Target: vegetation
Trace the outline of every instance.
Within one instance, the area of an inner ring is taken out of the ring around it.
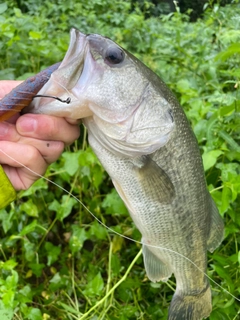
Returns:
[[[240,293],[240,179],[240,90],[240,5],[238,0],[224,7],[209,3],[205,8],[203,18],[193,23],[189,21],[189,15],[181,13],[177,7],[176,12],[158,17],[145,14],[151,12],[152,4],[146,0],[140,10],[138,3],[133,6],[131,1],[104,0],[80,1],[35,0],[21,1],[24,10],[20,10],[17,2],[9,0],[0,4],[0,79],[23,79],[62,59],[68,47],[70,27],[74,25],[85,33],[98,33],[108,36],[133,53],[163,78],[177,96],[190,120],[201,149],[209,189],[225,221],[225,237],[223,243],[213,254],[209,254],[208,274],[217,283],[212,283],[213,311],[209,320],[239,320],[239,302],[229,295],[226,290],[239,297]],[[49,181],[42,179],[35,183],[30,190],[19,193],[17,201],[0,212],[1,229],[0,252],[0,319],[28,320],[53,319],[90,319],[152,320],[167,319],[167,310],[175,288],[174,277],[166,283],[153,284],[146,277],[140,250],[141,246],[108,230],[94,219],[89,210],[103,223],[120,234],[139,241],[140,235],[129,216],[126,209],[113,188],[112,183],[87,144],[86,133],[83,127],[81,138],[70,148],[65,151],[60,159],[49,168],[46,177],[72,193],[75,198]],[[86,206],[80,205],[76,198],[80,199]]]

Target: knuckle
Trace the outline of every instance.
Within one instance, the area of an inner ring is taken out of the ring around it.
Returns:
[[[38,150],[34,147],[30,146],[26,146],[26,152],[25,161],[25,165],[28,166],[32,165],[33,163],[37,163],[41,157],[41,155]]]
[[[38,119],[38,125],[37,134],[41,136],[44,139],[48,139],[53,140],[62,141],[66,144],[70,144],[78,138],[80,134],[80,130],[79,125],[76,125],[70,124],[63,118],[55,117],[51,116],[41,115],[41,118]]]
[[[64,150],[64,143],[60,141],[52,141],[47,143],[47,148],[46,152],[44,156],[45,161],[49,164],[57,160]]]
[[[53,144],[55,145],[54,147],[56,154],[60,154],[64,151],[64,147],[65,147],[63,142],[61,141],[57,141]]]
[[[51,118],[50,124],[48,129],[49,131],[48,130],[49,137],[56,137],[59,133],[61,129],[61,125],[62,119]]]
[[[61,123],[58,122],[62,119],[57,119],[54,117],[43,115],[41,115],[38,119],[38,123],[37,132],[35,132],[44,138],[52,138],[56,136],[60,130],[61,126]]]
[[[73,143],[75,140],[79,138],[80,134],[80,130],[79,126],[71,126],[70,131],[69,129],[68,139],[66,139],[65,143],[68,145]]]

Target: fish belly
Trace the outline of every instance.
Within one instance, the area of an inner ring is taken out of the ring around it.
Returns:
[[[174,273],[177,285],[175,294],[172,300],[169,312],[169,320],[200,320],[210,314],[211,310],[211,293],[208,281],[204,274],[206,272],[207,258],[207,235],[209,231],[206,225],[208,222],[208,215],[207,204],[203,205],[208,196],[206,188],[202,190],[202,203],[196,204],[195,200],[191,206],[191,199],[195,197],[191,184],[189,187],[190,191],[181,186],[179,176],[178,181],[174,181],[174,185],[177,186],[173,201],[166,197],[163,199],[163,203],[159,202],[158,190],[152,188],[149,180],[147,176],[140,181],[138,172],[135,168],[134,161],[128,159],[112,152],[99,141],[96,135],[91,134],[91,130],[89,130],[89,142],[100,161],[110,176],[117,191],[125,203],[129,211],[134,222],[142,235],[143,253],[145,268],[148,276],[151,281],[155,282],[160,280],[165,281]],[[186,202],[190,204],[186,206]]]

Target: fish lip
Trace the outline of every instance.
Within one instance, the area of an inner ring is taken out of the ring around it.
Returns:
[[[71,90],[74,87],[81,77],[84,66],[85,59],[86,53],[88,49],[88,44],[87,37],[86,35],[75,28],[71,28],[70,33],[70,40],[69,44],[68,49],[58,69],[58,70],[67,66],[71,67],[74,61],[76,61],[79,63],[78,70],[78,72],[80,68],[80,72],[74,83],[67,89]],[[75,64],[74,67],[75,69]]]
[[[68,49],[58,69],[53,72],[50,78],[47,82],[38,93],[49,97],[43,97],[33,100],[30,105],[26,108],[25,112],[43,113],[61,116],[66,116],[70,117],[73,112],[69,109],[77,103],[78,99],[70,90],[74,87],[81,77],[84,66],[84,58],[88,49],[88,42],[86,39],[86,35],[75,28],[71,28],[70,33],[70,39]],[[62,100],[71,99],[71,102],[67,105],[64,103],[60,103],[56,100],[50,98],[50,96],[56,96]],[[58,78],[62,79],[59,83]],[[68,108],[69,112],[65,110]]]
[[[64,66],[66,60],[69,60],[69,56],[71,56],[75,57],[79,55],[84,56],[81,54],[85,52],[85,48],[88,42],[87,40],[87,36],[79,30],[75,28],[71,28],[70,31],[70,40],[69,44],[68,49],[60,66]],[[71,58],[70,61],[72,60]]]

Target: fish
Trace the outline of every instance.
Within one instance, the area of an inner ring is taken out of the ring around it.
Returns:
[[[209,316],[212,309],[210,284],[205,274],[207,269],[207,251],[213,252],[220,244],[223,238],[224,224],[216,206],[207,188],[201,155],[196,138],[182,108],[174,95],[162,80],[152,71],[133,55],[110,39],[97,34],[84,34],[74,28],[70,30],[70,44],[62,63],[38,93],[46,97],[34,99],[26,111],[82,120],[88,131],[89,144],[108,173],[118,193],[123,200],[136,226],[141,233],[143,258],[146,274],[152,282],[167,281],[173,273],[176,279],[176,290],[170,304],[168,315],[168,320],[200,320]],[[71,101],[67,106],[45,96],[56,96],[63,100],[71,97]]]

